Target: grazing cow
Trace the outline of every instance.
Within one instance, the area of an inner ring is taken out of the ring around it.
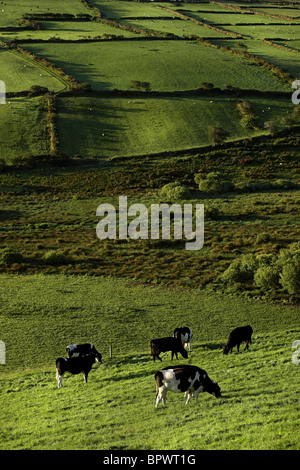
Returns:
[[[195,395],[195,399],[197,403],[199,393],[208,392],[217,398],[221,397],[221,393],[219,385],[209,378],[208,374],[204,370],[192,365],[180,365],[173,367],[168,367],[158,371],[155,375],[156,387],[156,402],[155,406],[157,407],[161,400],[164,406],[166,403],[166,396],[168,390],[175,392],[181,392],[188,396],[186,403],[187,405],[193,393]]]
[[[227,355],[228,353],[232,352],[233,347],[237,346],[237,350],[239,353],[239,347],[241,343],[245,341],[245,346],[244,351],[249,348],[248,347],[249,343],[251,344],[251,336],[253,331],[251,326],[249,325],[242,327],[238,327],[233,330],[232,330],[226,343],[223,348],[223,354]]]
[[[92,353],[94,354],[97,362],[101,362],[102,355],[96,350],[95,346],[91,343],[84,343],[86,344],[75,345],[75,344],[67,346],[66,350],[68,358],[81,356],[82,357]]]
[[[189,351],[191,351],[191,347],[192,333],[190,329],[191,328],[185,327],[175,328],[173,335],[175,337],[181,339],[182,344],[186,347],[188,346]]]
[[[87,378],[92,366],[95,363],[96,357],[94,353],[84,356],[73,357],[69,358],[61,357],[56,360],[56,379],[58,382],[58,388],[62,388],[62,382],[63,376],[66,372],[70,372],[72,374],[78,374],[82,372],[84,377],[84,382],[87,383]]]
[[[174,353],[177,360],[179,352],[185,359],[188,357],[188,353],[184,348],[182,344],[180,339],[172,337],[165,337],[163,338],[155,339],[151,340],[151,352],[154,362],[156,358],[162,361],[162,359],[158,356],[162,352],[171,351],[171,360],[173,360]]]

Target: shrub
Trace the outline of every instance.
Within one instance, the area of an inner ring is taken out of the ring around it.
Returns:
[[[231,284],[234,283],[238,283],[247,281],[252,279],[253,278],[253,274],[252,272],[246,264],[243,264],[243,262],[239,260],[234,260],[221,276],[220,278],[222,282]]]
[[[194,176],[195,181],[199,186],[200,190],[207,193],[224,193],[232,191],[234,188],[234,186],[230,180],[220,172],[212,172],[208,173],[206,177],[201,176],[203,175],[198,174]]]
[[[7,266],[10,266],[15,263],[19,263],[22,262],[23,258],[23,256],[20,252],[13,248],[5,248],[1,253],[1,258],[0,258],[2,263]]]
[[[244,272],[247,273],[249,279],[253,279],[255,273],[258,267],[259,263],[258,258],[253,254],[242,255],[242,264]]]
[[[215,220],[219,218],[220,215],[220,211],[218,207],[213,206],[209,206],[205,204],[204,211],[204,217],[207,219]]]
[[[255,243],[258,244],[262,243],[266,243],[270,241],[271,238],[269,233],[265,232],[262,232],[257,235]]]
[[[270,254],[262,254],[257,256],[258,266],[259,267],[271,266],[275,266],[277,259],[276,255]]]
[[[160,196],[166,197],[167,199],[174,200],[189,199],[191,196],[189,189],[185,186],[177,182],[172,182],[174,183],[169,183],[163,186],[159,192]]]
[[[296,253],[283,267],[280,276],[280,283],[284,289],[290,294],[296,294],[300,293],[300,253]]]
[[[248,115],[246,115],[242,117],[240,122],[243,129],[250,129],[258,127],[258,122],[256,117],[252,114]]]
[[[274,266],[262,266],[257,269],[257,270],[254,276],[254,281],[258,286],[263,288],[264,289],[270,289],[276,287],[278,287],[279,283],[279,271],[278,267]]]
[[[58,252],[54,251],[56,250],[52,250],[45,253],[44,258],[45,263],[48,265],[58,266],[64,264],[66,264],[67,260],[67,258],[64,253]]]
[[[213,146],[214,146],[218,144],[223,144],[225,140],[229,137],[229,133],[222,128],[218,127],[210,127],[209,133],[210,135],[210,139],[211,141]]]

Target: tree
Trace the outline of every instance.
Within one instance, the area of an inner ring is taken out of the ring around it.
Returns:
[[[268,121],[264,123],[264,127],[270,131],[271,136],[275,136],[277,134],[278,130],[276,123],[273,121]]]
[[[212,143],[213,147],[214,146],[218,144],[223,144],[226,139],[229,135],[229,133],[222,128],[220,127],[211,127],[210,130],[210,139]]]

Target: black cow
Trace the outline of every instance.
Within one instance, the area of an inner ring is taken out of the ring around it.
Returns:
[[[186,403],[187,405],[193,393],[195,395],[195,399],[197,403],[199,393],[204,392],[208,392],[217,398],[221,398],[221,391],[219,385],[209,378],[208,374],[204,370],[192,365],[179,365],[174,367],[167,367],[159,371],[155,374],[156,388],[156,402],[155,406],[157,407],[161,400],[164,406],[166,403],[166,399],[167,391],[169,390],[173,392],[181,392],[188,396]]]
[[[173,333],[173,336],[180,339],[181,339],[182,344],[186,347],[187,345],[190,352],[191,351],[191,347],[192,333],[189,327],[180,327],[175,329]]]
[[[188,357],[188,353],[184,348],[180,339],[172,337],[165,337],[163,338],[155,339],[151,340],[151,352],[154,362],[156,358],[162,361],[162,359],[158,356],[162,352],[171,351],[171,360],[173,360],[174,354],[177,360],[179,352],[185,359]]]
[[[81,344],[77,345],[75,344],[67,346],[66,349],[67,354],[68,358],[81,356],[82,357],[92,353],[94,354],[97,362],[101,362],[102,355],[96,350],[95,346],[91,343],[83,343],[85,344]]]
[[[62,388],[62,382],[63,376],[66,372],[70,372],[72,374],[78,374],[82,372],[84,377],[84,382],[87,383],[87,378],[92,366],[95,362],[96,358],[95,354],[91,353],[91,354],[85,356],[73,357],[69,358],[61,357],[56,360],[56,379],[58,382],[58,388]]]
[[[233,330],[232,330],[226,343],[223,348],[223,354],[227,355],[228,353],[232,352],[233,347],[237,346],[237,350],[239,353],[239,347],[242,342],[246,342],[244,350],[248,349],[249,342],[251,345],[251,336],[253,332],[252,327],[248,325],[243,327],[238,327]]]

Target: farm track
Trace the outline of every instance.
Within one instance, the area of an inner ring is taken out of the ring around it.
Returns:
[[[14,55],[26,61],[39,68],[59,81],[64,85],[64,89],[60,91],[70,89],[70,87],[69,83],[65,79],[55,72],[47,67],[32,59],[28,56],[24,54],[22,54],[17,51],[10,49],[9,52]]]

